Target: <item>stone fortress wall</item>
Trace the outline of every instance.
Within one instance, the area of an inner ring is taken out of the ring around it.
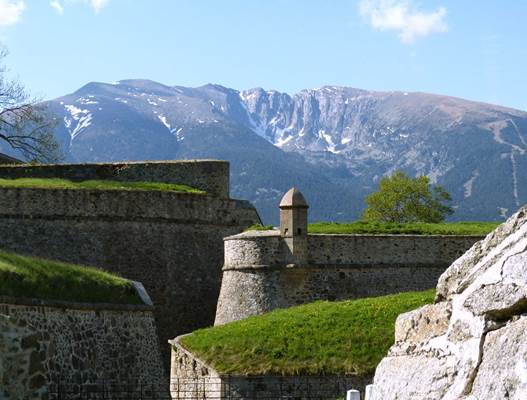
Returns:
[[[32,177],[33,178],[53,178],[68,179],[74,181],[97,180],[107,180],[133,182],[158,182],[184,184],[205,191],[211,195],[223,198],[229,198],[229,162],[214,160],[182,160],[180,161],[158,161],[84,164],[61,164],[39,165],[21,164],[0,166],[0,178],[11,179]]]
[[[160,388],[168,387],[158,343],[152,305],[116,305],[58,302],[1,297],[0,305],[0,399],[47,399],[58,393],[58,384],[69,384],[62,389],[70,391],[72,383],[95,384],[101,379],[117,380],[121,382],[129,381],[131,385],[147,382],[156,382]]]
[[[368,297],[415,290],[423,290],[435,287],[439,277],[449,265],[483,237],[479,236],[369,235],[337,235],[307,234],[307,207],[299,207],[305,211],[305,215],[287,206],[281,210],[281,231],[252,231],[225,238],[225,256],[222,284],[215,321],[217,325],[264,313],[277,308],[285,308],[318,300],[338,300]]]
[[[170,394],[172,399],[183,400],[193,400],[197,399],[206,400],[236,399],[241,400],[268,399],[331,399],[340,398],[350,388],[358,387],[363,388],[371,381],[371,377],[354,375],[344,376],[306,376],[302,375],[292,376],[277,376],[261,375],[257,376],[221,374],[198,357],[184,348],[180,342],[181,336],[171,341],[172,348]]]
[[[254,207],[246,201],[235,200],[228,198],[229,166],[227,162],[213,161],[183,162],[42,166],[0,166],[0,178],[31,177],[61,177],[78,180],[101,179],[184,183],[207,191],[209,195],[202,195],[155,191],[73,190],[14,188],[0,188],[0,249],[20,253],[99,267],[144,284],[154,303],[159,342],[168,367],[169,348],[167,340],[176,336],[213,323],[220,286],[223,257],[223,238],[240,232],[260,220]]]

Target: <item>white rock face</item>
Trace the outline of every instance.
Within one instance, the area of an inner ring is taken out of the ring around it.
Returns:
[[[372,400],[448,400],[527,399],[527,206],[523,208],[452,264],[440,278],[437,288],[436,303],[399,316],[396,323],[395,343],[377,368],[374,382],[375,388]]]

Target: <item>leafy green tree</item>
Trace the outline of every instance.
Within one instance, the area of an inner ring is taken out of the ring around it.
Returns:
[[[436,223],[444,221],[447,216],[453,214],[453,209],[447,205],[452,200],[449,194],[441,185],[431,185],[428,176],[421,176],[414,178],[409,177],[404,171],[397,171],[391,176],[381,179],[378,191],[371,194],[366,198],[367,208],[362,216],[365,221],[402,223],[409,222],[421,222]]]
[[[7,50],[0,48],[0,143],[6,143],[27,161],[36,162],[53,162],[61,160],[60,148],[54,138],[53,131],[56,122],[43,105],[38,103],[37,99],[32,98],[23,85],[16,80],[8,77],[6,68],[2,63],[7,54]]]

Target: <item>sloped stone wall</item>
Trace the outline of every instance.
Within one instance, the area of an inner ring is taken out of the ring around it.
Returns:
[[[152,307],[142,306],[115,306],[92,304],[54,303],[23,301],[5,298],[0,298],[0,398],[8,400],[37,399],[47,399],[49,394],[55,392],[58,384],[87,383],[94,383],[101,379],[116,379],[123,381],[154,383],[160,387],[168,387],[159,349]]]
[[[228,163],[212,161],[198,162],[127,164],[123,170],[120,164],[104,164],[69,166],[42,166],[0,167],[0,177],[31,176],[57,176],[91,178],[107,177],[114,180],[115,173],[121,179],[176,181],[193,184],[178,177],[188,174],[208,179],[218,186],[218,195],[202,195],[156,191],[17,189],[0,188],[0,249],[13,252],[103,268],[126,278],[142,282],[154,303],[159,339],[168,372],[169,356],[168,339],[213,324],[220,287],[223,258],[223,238],[240,232],[260,220],[255,208],[247,201],[228,199]],[[208,190],[205,186],[194,185]]]
[[[171,377],[170,392],[172,399],[191,400],[197,399],[210,400],[232,399],[243,400],[266,399],[293,399],[302,400],[343,398],[348,389],[358,389],[363,393],[366,385],[371,381],[371,375],[323,376],[310,376],[306,375],[286,376],[254,375],[250,376],[221,374],[198,357],[183,347],[179,338],[172,340]]]

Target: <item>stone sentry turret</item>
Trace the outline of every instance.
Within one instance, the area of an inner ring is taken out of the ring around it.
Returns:
[[[217,306],[215,324],[220,325],[254,315],[262,314],[278,308],[284,308],[319,300],[338,300],[369,297],[408,291],[424,290],[435,286],[439,277],[452,262],[482,237],[461,236],[384,235],[330,234],[308,234],[308,203],[298,188],[292,188],[283,197],[280,203],[280,229],[247,231],[224,239],[224,259],[222,283]]]
[[[297,188],[293,187],[284,195],[279,205],[280,211],[280,233],[291,253],[293,264],[303,264],[307,263],[308,257],[308,209],[309,207],[302,193]]]

